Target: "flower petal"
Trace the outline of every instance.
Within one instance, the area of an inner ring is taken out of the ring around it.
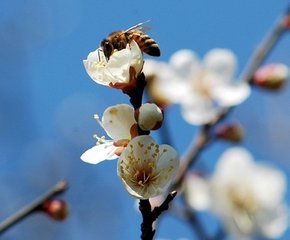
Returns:
[[[146,77],[154,79],[150,86],[150,92],[158,99],[164,99],[170,102],[177,103],[181,101],[188,91],[188,82],[178,76],[168,64],[164,62],[159,62],[149,59],[145,61],[143,71]]]
[[[109,136],[114,140],[127,139],[131,139],[130,128],[131,130],[132,125],[136,123],[134,116],[134,109],[130,106],[126,104],[118,104],[107,108],[104,113],[102,119],[102,123],[104,128],[108,135]]]
[[[94,51],[95,52],[90,52],[86,60],[83,60],[83,63],[88,74],[93,80],[99,84],[108,86],[110,82],[110,79],[106,78],[103,77],[104,71],[105,71],[106,59],[103,52],[100,48],[99,48]]]
[[[130,78],[129,70],[130,66],[131,58],[131,53],[129,49],[123,49],[121,50],[116,52],[111,55],[109,60],[104,71],[104,79],[106,79],[106,82],[109,81],[113,84],[116,83],[128,83]]]
[[[190,50],[186,49],[184,49],[176,52],[172,55],[169,61],[169,65],[174,69],[181,78],[189,79],[193,77],[200,68],[200,66],[198,58],[194,52]]]
[[[220,105],[226,107],[230,106],[234,106],[239,104],[246,100],[250,94],[250,89],[249,85],[245,83],[240,83],[242,84],[234,85],[224,85],[216,86],[215,88],[211,89],[211,94],[214,100],[215,99],[219,104]]]
[[[241,175],[245,176],[245,173],[249,173],[249,169],[252,169],[254,163],[252,157],[248,151],[241,147],[232,147],[224,152],[220,158],[216,166],[216,170],[214,176],[216,179],[223,180],[227,179],[227,181],[231,181]]]
[[[81,160],[87,163],[93,164],[97,164],[105,160],[110,160],[115,159],[119,156],[115,155],[115,152],[116,148],[113,144],[113,141],[108,141],[108,142],[101,144],[95,146],[89,149],[80,156]]]
[[[235,56],[233,52],[227,49],[223,49],[215,48],[217,49],[213,49],[207,53],[204,57],[204,58],[203,62],[205,70],[209,72],[217,75],[223,78],[225,80],[223,81],[228,81],[232,78],[234,74],[236,69],[237,61]]]
[[[289,210],[287,206],[285,205],[278,205],[276,208],[269,212],[270,211],[262,211],[257,217],[262,233],[267,237],[273,239],[279,239],[284,232],[285,232],[289,225]]]
[[[211,199],[210,186],[208,180],[202,177],[197,175],[198,174],[191,173],[186,176],[185,183],[185,198],[188,203],[193,209],[200,210],[206,210],[210,208],[211,204]]]
[[[130,47],[131,53],[131,58],[130,65],[135,68],[136,74],[136,75],[140,75],[139,74],[142,70],[144,62],[143,59],[143,55],[137,43],[133,40],[130,42],[130,46],[128,45]]]
[[[286,190],[286,176],[280,171],[268,166],[259,165],[254,168],[254,173],[251,179],[253,191],[257,193],[256,196],[256,201],[258,201],[260,206],[262,206],[265,208],[274,208],[279,205],[282,201],[284,197]],[[268,193],[271,192],[271,194]]]
[[[192,95],[183,102],[182,103],[181,107],[182,113],[181,111],[182,116],[189,124],[196,125],[200,125],[211,122],[217,115],[217,110],[214,106],[211,100],[205,97],[200,97]]]

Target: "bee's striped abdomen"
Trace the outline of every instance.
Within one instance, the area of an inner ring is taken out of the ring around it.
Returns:
[[[158,44],[151,38],[146,34],[140,31],[129,31],[128,34],[129,39],[132,39],[137,43],[141,50],[149,55],[154,56],[160,56],[160,50]]]

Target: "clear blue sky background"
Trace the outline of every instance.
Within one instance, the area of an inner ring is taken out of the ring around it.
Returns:
[[[0,5],[0,184],[0,219],[4,219],[40,194],[61,179],[69,179],[71,189],[62,197],[69,202],[71,210],[70,218],[62,223],[56,223],[41,215],[31,216],[0,237],[7,240],[39,239],[46,240],[139,239],[140,215],[133,208],[134,200],[124,189],[116,174],[116,161],[105,162],[97,166],[85,164],[78,159],[81,153],[94,144],[93,135],[102,131],[93,119],[93,113],[102,114],[106,107],[118,103],[128,103],[128,99],[121,92],[96,85],[87,75],[82,64],[88,53],[98,47],[100,41],[109,33],[115,30],[127,28],[139,22],[150,19],[150,34],[160,45],[162,52],[160,59],[166,61],[177,49],[186,48],[194,50],[201,56],[214,47],[230,48],[237,54],[239,61],[239,70],[243,69],[252,51],[285,8],[288,0],[245,0],[241,1],[223,0],[218,1],[202,0],[157,1],[63,0],[1,0]],[[290,171],[290,85],[279,94],[274,94],[255,90],[249,99],[233,112],[230,119],[239,121],[245,126],[247,137],[243,145],[247,147],[257,159],[270,161],[289,175]],[[181,155],[198,129],[185,123],[180,116],[178,107],[172,107],[168,114],[168,121],[174,144]],[[157,237],[171,240],[181,238],[194,239],[194,236],[186,224],[167,216],[163,218]],[[273,52],[267,61],[290,64],[290,38],[287,34]],[[217,158],[231,144],[217,143],[202,156],[202,160],[207,169],[211,170]],[[290,239],[289,230],[283,239]],[[208,222],[203,223],[211,229]]]

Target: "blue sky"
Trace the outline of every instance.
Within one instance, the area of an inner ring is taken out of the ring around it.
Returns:
[[[71,189],[62,197],[70,203],[71,217],[65,223],[55,223],[41,215],[33,215],[3,235],[3,239],[39,239],[40,235],[43,240],[114,239],[138,239],[140,219],[139,213],[134,210],[134,199],[127,194],[116,174],[116,161],[109,161],[96,166],[85,164],[78,159],[81,153],[95,143],[91,135],[102,131],[93,118],[93,113],[101,114],[108,106],[118,103],[128,103],[128,99],[121,92],[95,84],[87,75],[82,64],[88,53],[98,47],[99,43],[108,33],[120,29],[125,29],[137,23],[150,19],[150,35],[159,43],[162,53],[160,60],[167,61],[171,54],[180,49],[187,48],[194,50],[201,58],[209,50],[216,47],[228,48],[234,51],[238,58],[240,72],[243,68],[252,51],[288,4],[287,0],[255,0],[233,1],[229,0],[213,1],[206,0],[154,1],[150,0],[145,2],[132,1],[78,0],[5,0],[0,2],[0,71],[1,75],[0,88],[0,201],[1,205],[0,212],[1,219],[5,218],[40,194],[60,179],[69,179]],[[247,147],[257,159],[267,160],[284,169],[288,176],[290,171],[289,157],[290,109],[289,104],[290,92],[289,85],[280,94],[276,94],[255,90],[250,98],[233,112],[229,119],[240,121],[245,127],[247,136],[243,145]],[[181,155],[198,129],[187,124],[182,120],[178,107],[174,107],[169,110],[168,121],[174,144]],[[170,216],[165,216],[161,224],[158,235],[160,239],[194,238],[188,226]],[[288,34],[273,51],[267,61],[290,64],[290,39]],[[229,144],[217,143],[203,155],[209,169],[213,169],[213,163]],[[284,239],[289,239],[288,232]]]

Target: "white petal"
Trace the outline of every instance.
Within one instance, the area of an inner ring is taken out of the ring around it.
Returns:
[[[175,149],[167,144],[162,144],[164,145],[160,145],[159,152],[159,156],[158,154],[157,161],[156,172],[159,172],[160,174],[158,183],[160,188],[162,188],[162,192],[164,192],[170,183],[170,181],[175,175],[178,169],[179,164],[179,160],[178,155]]]
[[[130,46],[131,54],[131,58],[130,65],[135,68],[136,74],[137,76],[142,70],[144,61],[143,60],[143,55],[139,47],[135,41],[133,41],[135,40],[131,41]]]
[[[233,52],[227,49],[214,49],[210,51],[205,55],[203,63],[204,63],[205,70],[215,74],[222,77],[226,81],[232,78],[236,69],[237,60]]]
[[[239,104],[246,100],[250,94],[250,88],[247,83],[242,83],[238,85],[224,85],[216,86],[215,88],[211,89],[211,94],[214,100],[215,99],[219,104],[220,105],[226,107],[230,106],[234,106]]]
[[[186,49],[183,49],[176,52],[172,55],[169,61],[169,63],[173,69],[177,72],[180,77],[188,79],[194,76],[194,75],[200,68],[199,61],[195,53],[190,50]]]
[[[255,197],[260,206],[262,206],[265,208],[274,208],[282,202],[286,191],[286,176],[280,171],[270,167],[266,166],[259,165],[254,168],[254,173],[251,179],[253,191],[255,192]],[[268,193],[271,192],[271,194]]]
[[[104,77],[104,73],[106,62],[105,55],[104,57],[103,51],[100,50],[100,47],[93,52],[89,53],[87,60],[84,60],[83,63],[88,74],[93,80],[99,84],[108,86],[110,82],[109,79],[105,78]]]
[[[187,93],[189,89],[187,79],[183,79],[178,76],[171,66],[164,62],[159,62],[149,59],[147,59],[144,64],[143,73],[144,71],[145,76],[153,77],[154,81],[153,86],[154,87],[153,91],[159,95],[164,99],[168,99],[171,102],[176,103],[180,102]]]
[[[224,152],[220,158],[216,166],[216,170],[215,174],[219,177],[226,178],[235,178],[239,173],[244,174],[248,172],[252,169],[254,164],[253,161],[252,157],[248,151],[244,148],[240,147],[232,147]]]
[[[110,137],[115,140],[126,139],[131,139],[130,129],[134,123],[136,123],[134,116],[134,109],[130,106],[126,104],[118,104],[107,108],[104,113],[102,119],[102,123],[105,130]]]
[[[210,192],[209,183],[206,179],[199,176],[195,174],[189,174],[186,176],[185,185],[185,196],[186,200],[190,206],[194,209],[199,210],[206,210],[210,208],[211,204],[211,196]]]
[[[81,155],[80,159],[87,163],[93,164],[97,164],[105,160],[110,160],[115,159],[119,156],[115,155],[115,152],[116,148],[113,144],[113,141],[109,142],[108,142],[98,145],[97,145],[89,149]]]
[[[269,211],[265,211],[261,212],[261,215],[257,216],[261,230],[264,236],[265,236],[272,239],[279,239],[289,226],[289,210],[287,206],[285,205],[278,205],[277,207],[270,212]]]
[[[189,124],[196,125],[201,125],[207,123],[211,121],[215,118],[217,114],[217,110],[210,99],[203,97],[198,97],[190,96],[190,98],[188,98],[183,102],[182,103],[181,108],[182,112],[182,116]]]
[[[104,78],[109,79],[110,82],[115,83],[128,83],[129,81],[129,70],[131,58],[131,53],[129,49],[123,49],[121,50],[116,52],[111,55],[109,60],[104,71]]]

